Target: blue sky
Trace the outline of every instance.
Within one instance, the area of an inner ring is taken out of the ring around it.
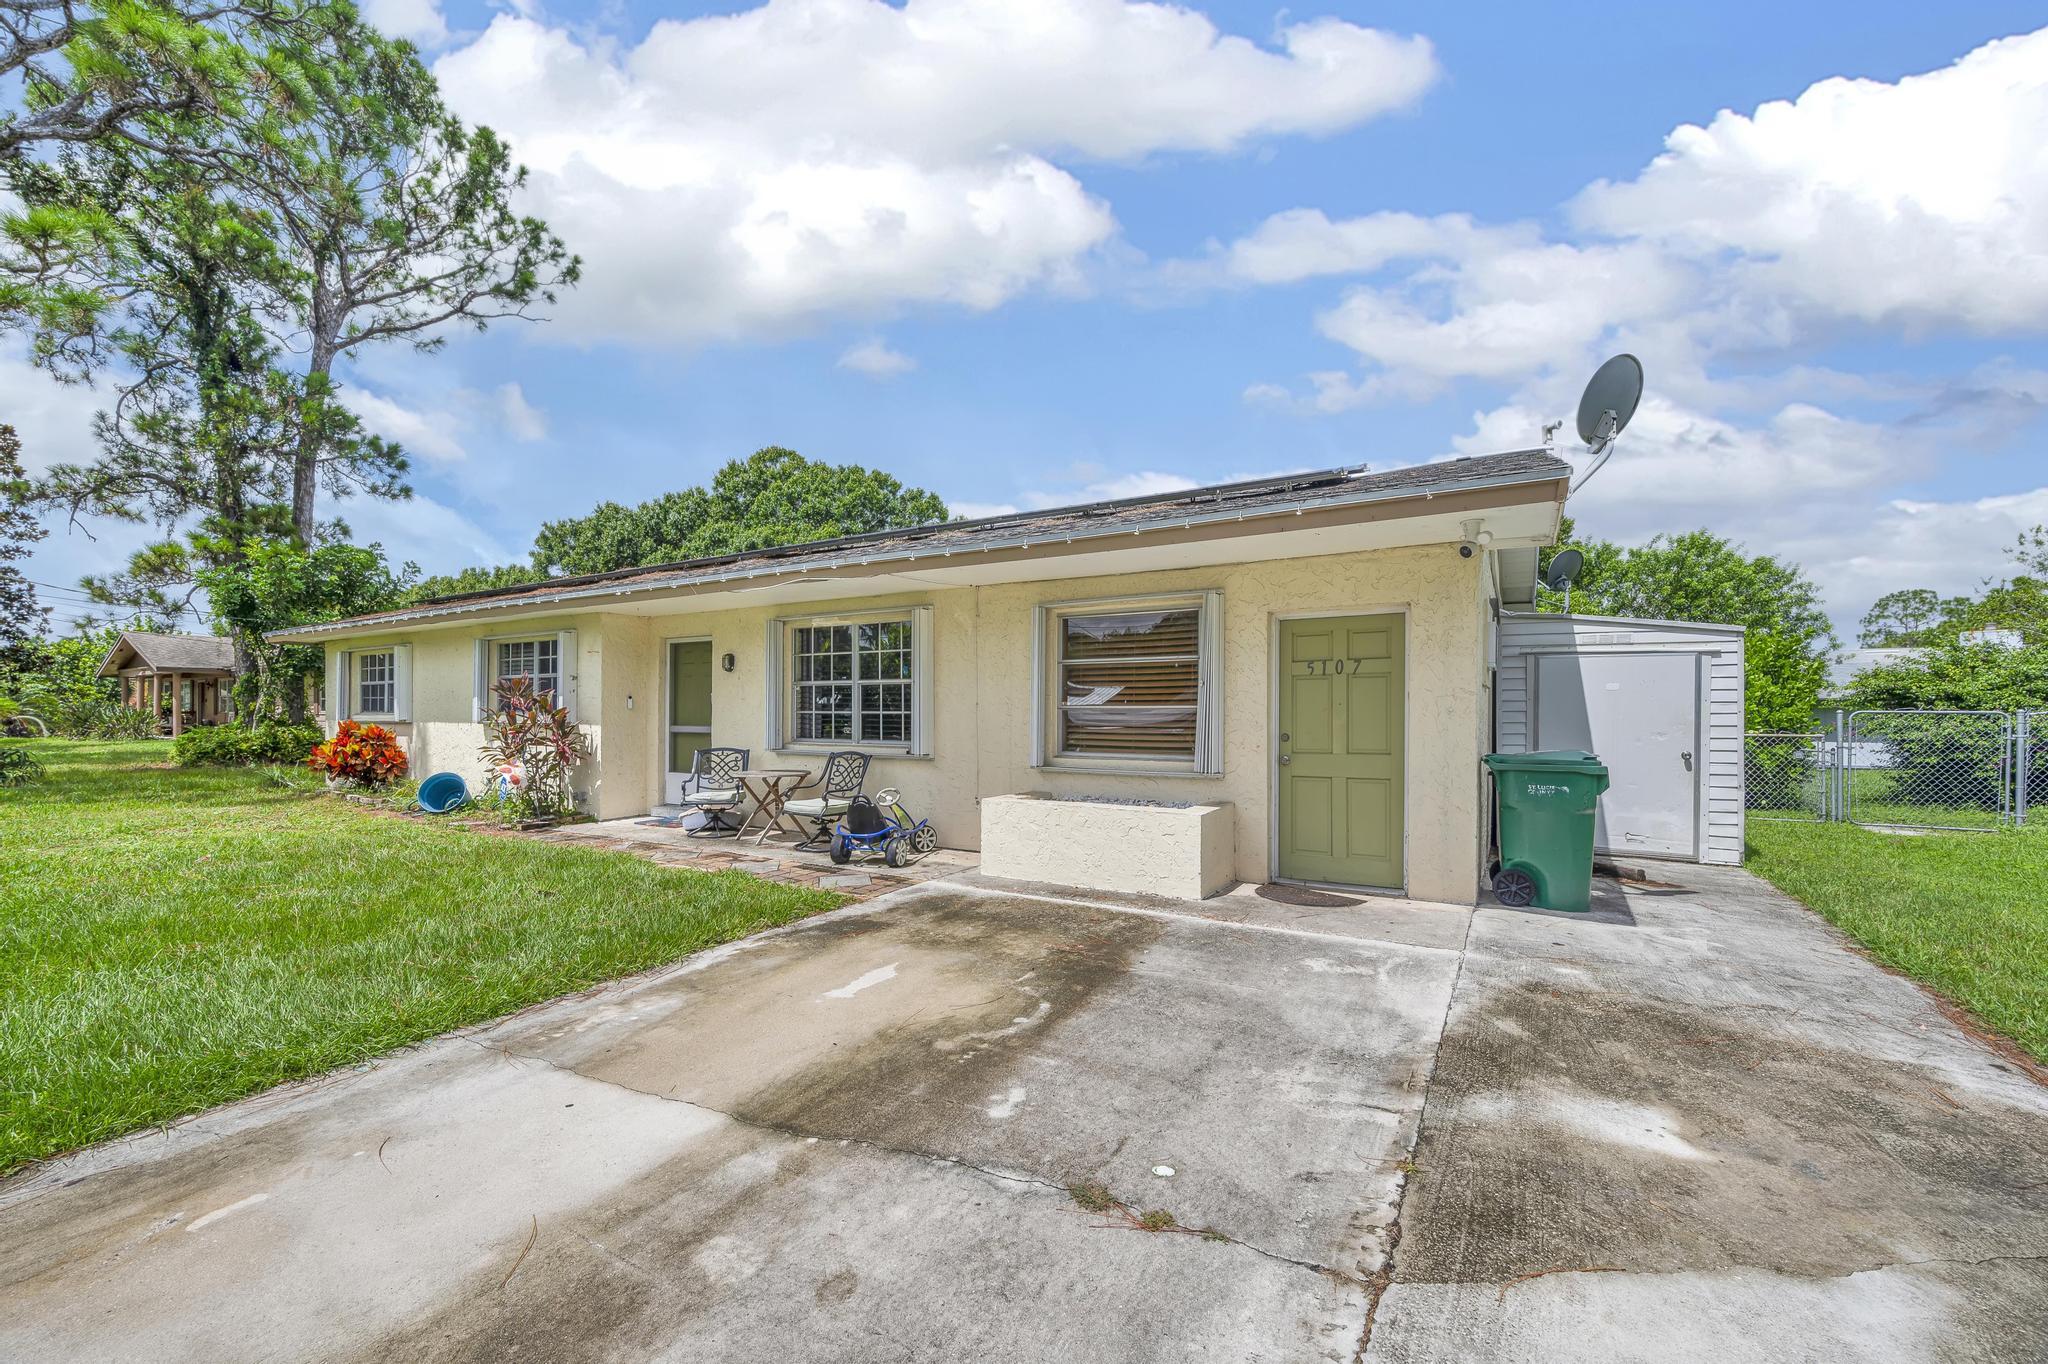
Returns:
[[[1845,627],[1888,587],[1967,588],[1998,568],[1998,545],[2048,514],[2041,408],[2048,396],[2048,36],[2024,38],[2038,7],[1715,4],[1618,25],[1611,5],[1134,8],[1109,0],[922,0],[891,10],[869,0],[776,0],[765,7],[370,2],[373,18],[421,42],[458,110],[501,129],[535,170],[531,202],[587,259],[585,283],[550,322],[453,337],[442,353],[365,352],[348,374],[352,402],[415,455],[419,498],[407,507],[343,506],[358,533],[431,570],[524,557],[540,521],[705,480],[725,460],[771,443],[884,468],[972,513],[1340,463],[1392,464],[1534,443],[1604,353],[1631,348],[1644,357],[1652,396],[1618,456],[1572,507],[1589,531],[1629,541],[1702,524],[1805,563]],[[0,351],[0,383],[36,464],[81,453],[98,393],[55,390]],[[100,528],[96,540],[58,530],[30,562],[32,577],[60,583],[114,561],[138,533]]]

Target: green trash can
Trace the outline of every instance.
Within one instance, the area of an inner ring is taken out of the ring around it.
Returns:
[[[1576,912],[1589,910],[1597,798],[1609,787],[1609,772],[1594,754],[1581,751],[1550,751],[1516,754],[1488,754],[1485,758],[1496,782],[1501,863],[1494,880],[1494,892],[1503,904]]]

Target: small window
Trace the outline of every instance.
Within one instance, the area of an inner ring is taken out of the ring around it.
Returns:
[[[1195,761],[1201,692],[1200,607],[1192,603],[1185,606],[1069,612],[1057,616],[1056,750],[1062,756],[1155,760],[1189,764]]]
[[[912,623],[907,619],[868,622],[800,625],[791,630],[792,733],[796,742],[908,745],[912,742],[913,672]]]
[[[357,690],[356,714],[382,717],[396,712],[397,683],[395,654],[391,650],[358,652],[354,655]]]
[[[494,682],[519,677],[530,677],[536,695],[551,694],[559,698],[561,690],[560,643],[554,636],[534,639],[498,641],[495,645]]]

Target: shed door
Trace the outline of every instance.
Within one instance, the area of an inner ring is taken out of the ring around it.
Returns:
[[[1404,884],[1403,838],[1405,710],[1403,618],[1397,615],[1285,620],[1280,623],[1280,698],[1277,735],[1278,837],[1277,875],[1286,879],[1397,889]]]
[[[1535,749],[1584,749],[1595,753],[1610,770],[1610,788],[1600,801],[1594,843],[1602,851],[1694,858],[1697,854],[1698,742],[1700,698],[1698,654],[1615,653],[1611,654],[1537,654]]]

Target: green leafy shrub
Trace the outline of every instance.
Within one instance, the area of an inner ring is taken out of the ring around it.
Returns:
[[[0,742],[0,787],[23,785],[40,778],[44,772],[42,765],[19,743]]]
[[[590,743],[552,692],[536,693],[530,677],[501,679],[492,689],[494,708],[484,721],[485,739],[479,753],[493,780],[501,817],[516,819],[570,814],[574,808],[570,779],[572,770],[591,756]]]
[[[182,734],[173,745],[174,761],[183,766],[244,766],[303,763],[322,737],[317,726],[266,721],[252,730],[235,724],[195,728]]]

